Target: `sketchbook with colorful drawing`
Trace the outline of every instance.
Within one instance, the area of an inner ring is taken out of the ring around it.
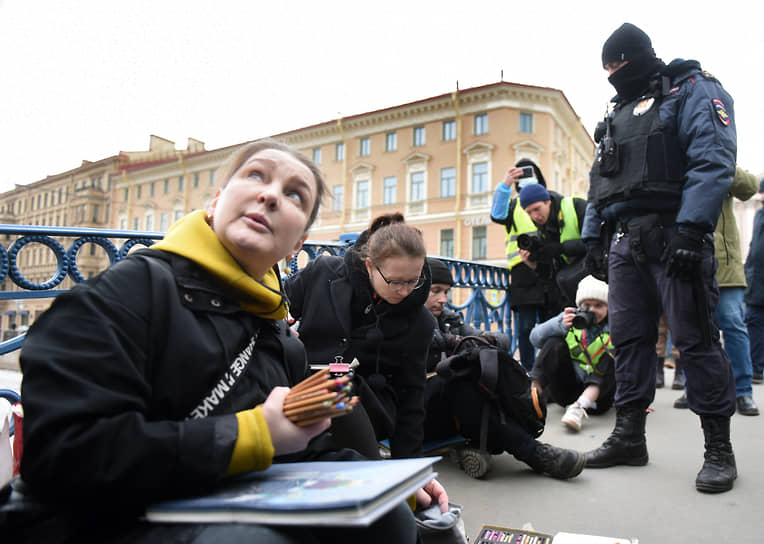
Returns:
[[[432,466],[440,457],[367,461],[287,463],[273,465],[266,470],[247,473],[227,480],[217,489],[206,495],[157,503],[147,507],[146,518],[151,521],[164,522],[215,523],[234,522],[268,523],[272,525],[367,526],[413,494],[416,490],[436,476]]]

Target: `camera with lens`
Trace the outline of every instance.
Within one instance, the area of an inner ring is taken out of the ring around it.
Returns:
[[[517,244],[519,249],[527,250],[531,255],[535,255],[542,248],[542,241],[539,233],[537,232],[520,234],[517,238]]]
[[[593,311],[590,310],[586,307],[580,307],[575,310],[574,317],[572,321],[572,326],[577,329],[587,329],[594,325],[596,320],[596,317]]]

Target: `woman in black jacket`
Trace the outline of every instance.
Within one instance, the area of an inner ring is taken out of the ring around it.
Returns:
[[[300,249],[326,188],[319,170],[305,156],[282,144],[263,140],[243,147],[222,168],[224,184],[207,211],[196,211],[174,224],[160,243],[136,253],[57,298],[49,310],[31,327],[21,353],[24,445],[21,473],[28,492],[47,507],[29,515],[39,517],[17,536],[17,542],[97,541],[102,542],[283,542],[416,541],[416,527],[408,505],[402,504],[367,529],[349,530],[274,527],[245,524],[154,524],[139,519],[145,505],[163,498],[204,492],[227,475],[266,468],[275,461],[359,459],[355,452],[330,448],[327,419],[302,428],[285,417],[282,404],[290,387],[308,375],[304,351],[284,322],[288,310],[275,263]],[[3,535],[12,538],[4,525]]]
[[[377,217],[343,257],[320,256],[285,282],[292,316],[299,321],[299,334],[306,348],[310,363],[330,363],[339,355],[347,364],[356,358],[360,364],[355,373],[363,410],[355,410],[351,416],[335,420],[332,430],[341,446],[354,448],[368,456],[378,455],[377,440],[389,438],[393,458],[420,456],[423,439],[425,366],[430,342],[436,323],[432,315],[424,306],[430,287],[430,271],[425,262],[426,252],[421,232],[406,223],[400,213]]]

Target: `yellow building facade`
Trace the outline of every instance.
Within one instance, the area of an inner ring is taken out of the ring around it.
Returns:
[[[523,157],[538,163],[550,189],[566,194],[586,195],[589,169],[595,150],[593,141],[561,90],[500,82],[339,119],[270,136],[295,146],[316,162],[324,174],[331,191],[310,233],[310,240],[335,241],[341,233],[360,232],[379,214],[398,211],[423,231],[429,254],[504,265],[504,228],[489,221],[492,192],[508,168]],[[203,142],[189,137],[185,149],[176,149],[176,143],[152,134],[146,151],[124,151],[96,162],[83,161],[81,167],[0,194],[0,223],[24,225],[104,228],[161,233],[184,214],[206,207],[221,184],[215,173],[227,156],[244,143],[208,151]],[[26,328],[49,303],[49,299],[0,302],[0,328],[5,339]],[[50,249],[34,242],[19,251],[18,266],[26,280],[43,283],[55,273],[56,262]],[[105,252],[94,244],[86,244],[78,253],[78,268],[86,279],[109,265]],[[0,285],[1,290],[18,290],[7,277]],[[69,278],[59,288],[71,287]],[[72,241],[60,240],[65,247]]]

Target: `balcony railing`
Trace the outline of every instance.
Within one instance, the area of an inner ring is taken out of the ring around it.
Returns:
[[[77,255],[85,245],[94,244],[104,249],[110,265],[125,258],[134,247],[139,246],[148,247],[163,237],[163,233],[104,229],[0,225],[0,283],[8,279],[19,289],[0,291],[0,306],[8,305],[8,301],[20,301],[32,299],[52,298],[67,290],[61,285],[68,277],[74,284],[87,280],[77,265]],[[438,257],[451,269],[455,282],[454,289],[470,291],[467,297],[455,297],[465,302],[458,304],[449,303],[449,307],[462,313],[467,323],[484,330],[511,331],[509,273],[506,268],[470,261]],[[19,252],[30,244],[42,244],[52,252],[56,262],[55,270],[49,279],[41,283],[32,281],[25,277],[19,265]],[[311,260],[322,254],[342,255],[354,239],[354,235],[342,236],[340,242],[307,241],[299,253],[287,264],[286,273],[291,275],[299,269],[298,263]],[[24,337],[24,333],[0,343],[0,355],[8,353],[21,347]],[[513,337],[511,352],[517,343]],[[489,302],[488,293],[495,303]]]

